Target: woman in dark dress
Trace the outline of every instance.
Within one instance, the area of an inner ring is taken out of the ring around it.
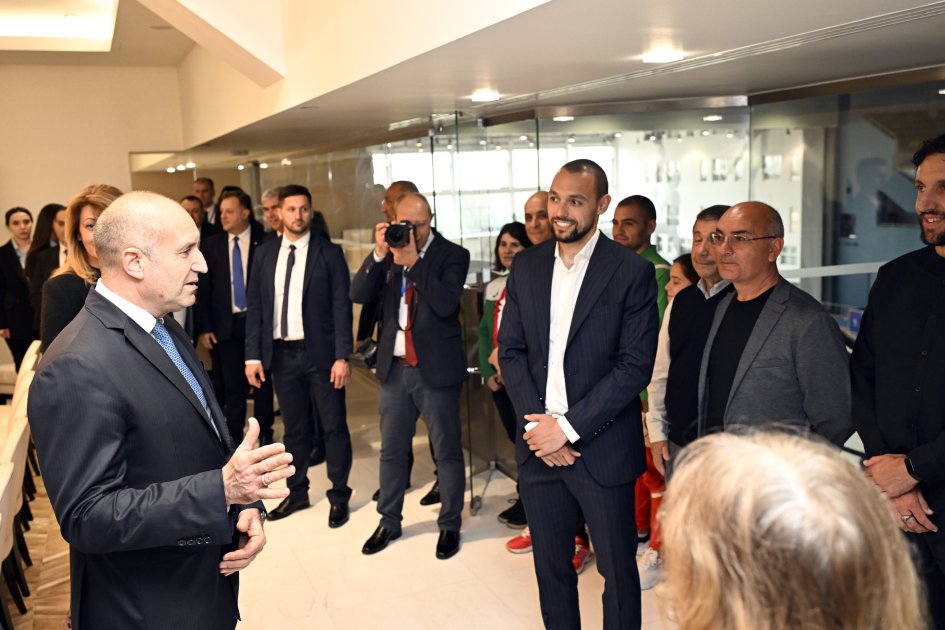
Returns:
[[[32,215],[26,208],[16,207],[7,211],[5,217],[6,225],[11,235],[11,240],[0,248],[0,295],[2,299],[0,306],[0,337],[4,338],[11,352],[17,371],[29,346],[36,337],[32,307],[29,298],[29,286],[24,270],[27,254],[30,248],[33,222]]]
[[[45,351],[48,346],[82,309],[89,290],[99,278],[99,263],[93,240],[93,230],[99,216],[110,203],[123,194],[119,189],[105,184],[89,185],[72,199],[67,207],[66,226],[63,240],[67,253],[64,265],[55,271],[49,280],[43,285],[40,336],[42,343],[41,350]]]

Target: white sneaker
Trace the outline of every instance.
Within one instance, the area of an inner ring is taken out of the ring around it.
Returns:
[[[637,561],[640,578],[641,590],[647,590],[652,588],[661,581],[662,574],[662,562],[661,557],[658,551],[652,548],[648,548]]]

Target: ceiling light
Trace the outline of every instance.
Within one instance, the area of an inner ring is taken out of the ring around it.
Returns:
[[[648,140],[656,142],[655,141],[657,140],[657,136],[655,134],[651,134],[650,136],[649,134]]]
[[[293,165],[291,160],[287,158],[283,158],[280,163],[283,166],[289,166]]]
[[[479,144],[483,146],[487,144],[487,141],[485,140],[481,140],[480,139]]]
[[[529,147],[534,147],[535,145],[535,143],[533,142],[529,142]]]
[[[574,120],[574,116],[569,116],[565,115],[567,116],[556,116],[551,119],[555,122],[569,122]]]
[[[474,91],[470,97],[473,102],[492,102],[497,101],[502,97],[496,90],[489,88],[482,88]]]
[[[81,3],[81,12],[56,14],[41,6],[48,3],[19,3],[23,8],[15,9],[16,15],[6,14],[0,22],[0,37],[4,38],[4,49],[24,51],[70,51],[107,52],[111,50],[117,9],[117,0],[101,0]]]
[[[718,115],[708,115],[703,117],[703,121],[708,122],[717,122],[722,120],[724,116]]]
[[[237,167],[237,170],[242,171],[243,171],[245,167],[243,164],[239,164]]]
[[[421,148],[423,147],[423,143],[422,141],[418,141],[416,144],[417,148]]]
[[[683,60],[685,54],[682,50],[667,48],[661,48],[648,51],[642,55],[642,62],[650,64],[667,63]]]
[[[710,135],[710,131],[708,130],[703,130],[701,133],[702,136],[708,136]]]
[[[447,149],[450,150],[454,149],[453,148],[453,143],[452,145],[451,143],[447,145]]]
[[[185,165],[187,169],[192,169],[196,167],[196,164],[192,161],[188,161]]]
[[[528,140],[528,136],[524,135],[522,135],[518,138],[522,141],[526,141]]]
[[[616,132],[612,135],[614,135],[614,138],[618,139],[622,137],[622,133],[620,132]]]
[[[939,89],[938,92],[939,95],[945,95],[945,89]]]
[[[567,141],[569,144],[573,144],[575,142],[575,138],[572,136],[567,139]]]
[[[727,134],[726,132],[726,138],[730,138],[729,139],[733,138],[734,134],[732,132],[728,132]]]
[[[259,168],[262,169],[266,169],[269,167],[268,163],[264,162],[263,162],[259,164]]]
[[[171,166],[169,167],[167,167],[166,172],[168,173],[172,173],[176,172],[176,171],[175,167]]]

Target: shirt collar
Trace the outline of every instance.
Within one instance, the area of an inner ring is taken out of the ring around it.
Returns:
[[[698,288],[706,298],[710,298],[716,295],[727,287],[732,282],[729,280],[721,280],[715,284],[713,286],[711,290],[706,290],[706,282],[701,277],[697,284]]]
[[[240,243],[248,243],[249,239],[249,235],[251,231],[250,225],[247,225],[246,229],[241,233],[237,235],[228,234],[228,238],[232,244],[235,237],[237,237],[240,239]]]
[[[308,246],[310,242],[311,236],[311,231],[309,231],[296,240],[297,241],[292,242],[287,238],[283,235],[282,242],[282,248],[288,249],[290,245],[294,245],[298,249],[304,248]]]
[[[595,249],[601,234],[600,230],[595,226],[595,231],[593,235],[578,254],[575,255],[575,262],[577,262],[590,259]],[[556,259],[560,259],[560,243],[558,243],[554,250]]]
[[[141,307],[131,302],[107,288],[102,279],[99,279],[96,284],[95,290],[118,308],[143,329],[146,333],[151,334],[157,319]]]

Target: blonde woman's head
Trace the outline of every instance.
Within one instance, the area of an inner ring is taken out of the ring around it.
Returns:
[[[681,453],[660,512],[665,576],[659,590],[681,630],[872,629],[925,627],[919,583],[907,543],[893,522],[884,499],[863,473],[830,446],[789,434],[768,432],[745,435],[718,433],[695,442]]]
[[[98,218],[109,204],[123,194],[118,188],[105,184],[89,185],[74,196],[67,207],[65,229],[63,244],[66,248],[66,259],[64,265],[55,271],[55,275],[72,272],[91,284],[97,280],[99,273],[99,263],[94,244],[93,231]]]

